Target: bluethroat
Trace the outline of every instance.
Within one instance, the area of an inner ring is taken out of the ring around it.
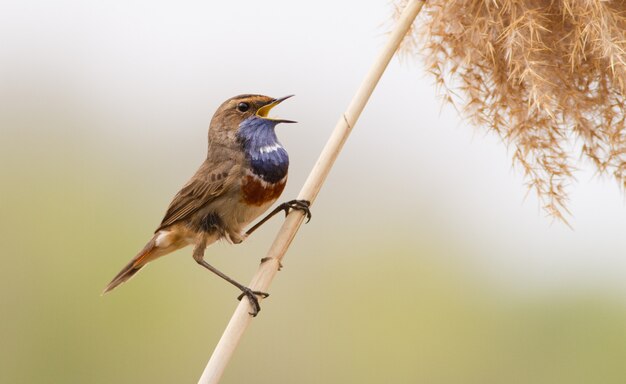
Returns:
[[[271,207],[281,194],[287,181],[289,158],[287,152],[279,142],[275,132],[276,125],[280,123],[295,123],[294,121],[267,117],[270,110],[290,96],[277,99],[261,95],[245,94],[228,99],[218,108],[211,121],[208,134],[208,153],[206,159],[191,178],[174,197],[161,223],[148,243],[113,279],[105,289],[106,293],[129,279],[149,262],[186,246],[193,245],[193,257],[196,262],[242,290],[239,300],[245,295],[253,305],[251,315],[256,316],[260,308],[257,296],[268,297],[267,293],[254,291],[232,279],[205,261],[204,253],[207,246],[223,238],[237,245],[270,218],[281,211],[287,213],[292,209],[303,210],[310,220],[309,202],[304,200],[292,200],[279,205],[255,225],[245,231],[247,226]]]

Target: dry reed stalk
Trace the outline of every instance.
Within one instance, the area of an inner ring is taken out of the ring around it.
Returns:
[[[600,173],[612,173],[622,188],[626,187],[626,117],[624,92],[626,79],[626,1],[582,0],[430,0],[420,18],[423,24],[413,30],[411,43],[404,46],[404,53],[424,53],[426,68],[445,92],[444,99],[456,105],[472,123],[485,127],[499,135],[507,145],[513,148],[513,163],[524,171],[530,189],[535,190],[545,210],[554,217],[565,221],[567,193],[566,187],[573,178],[575,156],[590,160]],[[396,0],[396,6],[403,6],[407,0]]]
[[[308,200],[313,203],[345,142],[387,66],[423,5],[425,0],[411,0],[405,6],[386,45],[361,84],[346,111],[340,118],[299,194],[298,199]],[[253,318],[249,314],[251,308],[248,300],[241,300],[214,351],[200,379],[198,384],[214,384],[218,383],[244,332]],[[266,255],[267,261],[261,264],[249,286],[252,290],[267,291],[280,266],[282,260],[297,231],[304,220],[304,214],[299,211],[292,211],[287,217],[269,250]]]

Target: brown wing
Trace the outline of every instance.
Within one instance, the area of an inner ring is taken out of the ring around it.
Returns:
[[[216,166],[212,164],[205,162],[191,179],[177,194],[173,199],[160,225],[155,232],[155,233],[162,229],[188,217],[212,201],[231,185],[233,184],[235,171],[234,162],[230,161],[226,161]]]

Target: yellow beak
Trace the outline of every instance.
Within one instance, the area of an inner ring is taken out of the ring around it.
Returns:
[[[290,120],[270,118],[269,119],[268,115],[272,108],[279,104],[283,101],[295,95],[289,95],[287,96],[272,100],[272,101],[258,109],[256,115],[260,117],[280,123],[296,123],[296,121]]]

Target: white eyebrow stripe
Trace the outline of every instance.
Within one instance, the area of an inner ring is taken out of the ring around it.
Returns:
[[[277,143],[273,144],[264,146],[259,149],[259,153],[263,154],[268,153],[274,152],[281,148],[283,148],[280,144]]]

